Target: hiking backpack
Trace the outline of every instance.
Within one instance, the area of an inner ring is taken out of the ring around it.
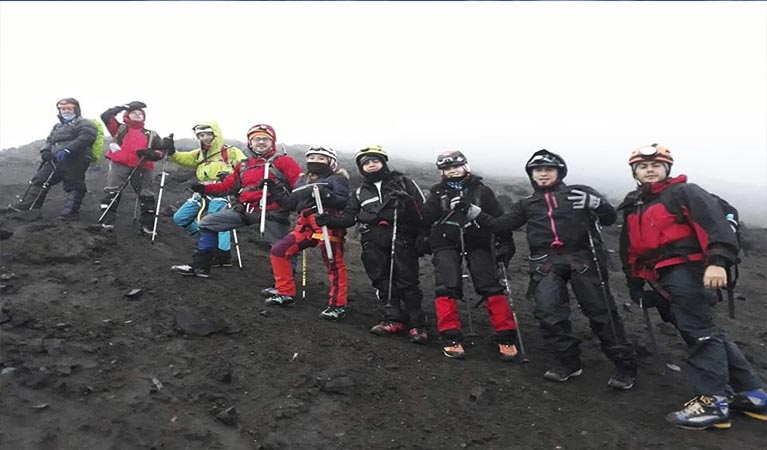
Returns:
[[[96,162],[102,158],[105,152],[104,139],[104,129],[102,124],[99,119],[90,119],[94,124],[96,126],[97,134],[93,144],[92,145],[89,152],[89,156],[92,162]]]

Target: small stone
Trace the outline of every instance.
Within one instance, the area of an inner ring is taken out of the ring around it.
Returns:
[[[235,407],[230,407],[215,415],[216,420],[221,422],[228,426],[232,426],[236,425],[238,420],[237,413]]]
[[[124,296],[126,297],[133,300],[137,299],[143,295],[143,290],[141,289],[133,289]]]

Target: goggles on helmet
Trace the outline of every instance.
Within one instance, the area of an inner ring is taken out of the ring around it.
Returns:
[[[448,155],[450,156],[440,157],[437,161],[437,166],[441,167],[446,165],[457,166],[466,164],[467,159],[462,155]]]

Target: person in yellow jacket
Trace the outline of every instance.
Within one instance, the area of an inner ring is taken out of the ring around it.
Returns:
[[[196,168],[196,175],[199,182],[203,184],[214,183],[233,172],[233,167],[241,161],[247,159],[246,155],[236,147],[224,144],[224,139],[219,125],[213,121],[208,121],[197,124],[193,128],[195,135],[200,144],[199,148],[189,151],[175,151],[175,146],[171,143],[166,143],[164,147],[169,159],[182,166]],[[173,218],[175,223],[184,228],[192,235],[199,232],[199,220],[205,213],[212,214],[225,208],[228,204],[227,196],[202,195],[196,192],[178,209]],[[213,266],[228,267],[232,265],[230,231],[223,231],[218,234],[218,247],[215,253]]]

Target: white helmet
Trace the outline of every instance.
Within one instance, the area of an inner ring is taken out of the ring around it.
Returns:
[[[337,160],[337,155],[335,150],[329,147],[327,148],[319,146],[312,146],[305,152],[305,158],[312,154],[316,154],[325,156],[335,161]]]
[[[198,124],[193,127],[193,131],[195,135],[195,136],[201,133],[210,133],[214,135],[215,137],[215,132],[213,128],[210,125],[206,124]]]

